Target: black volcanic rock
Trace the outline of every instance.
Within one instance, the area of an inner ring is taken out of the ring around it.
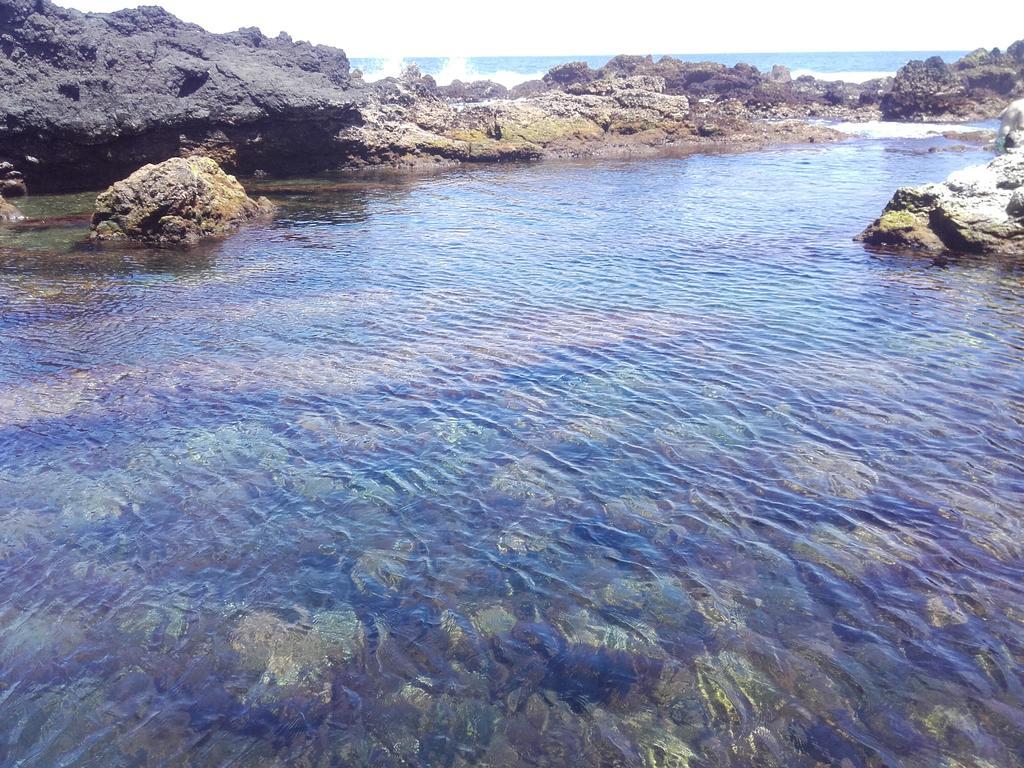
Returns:
[[[127,174],[145,162],[156,161],[202,146],[231,168],[245,170],[296,162],[296,143],[306,141],[305,152],[330,151],[334,133],[357,119],[347,57],[341,50],[294,42],[285,35],[272,39],[251,28],[220,36],[183,22],[160,8],[145,7],[108,14],[85,14],[53,5],[47,0],[0,0],[0,81],[5,85],[0,104],[0,154],[22,168],[32,189],[62,188],[71,177],[81,186],[99,186]],[[23,165],[25,155],[39,158],[39,164]],[[290,129],[298,119],[303,123],[299,131]]]
[[[885,118],[891,120],[903,120],[919,118],[928,115],[954,114],[966,97],[966,86],[953,70],[937,55],[924,61],[916,60],[910,62],[900,69],[895,79],[892,90],[883,98],[881,106]]]
[[[549,85],[561,87],[585,83],[598,79],[598,74],[586,62],[576,61],[554,67],[543,77],[543,81]]]
[[[437,86],[437,93],[449,100],[466,103],[473,103],[508,98],[509,90],[502,84],[486,80],[467,82],[455,80],[447,86]]]
[[[660,60],[652,70],[666,80],[666,92],[683,94],[698,98],[714,97],[719,98],[736,98],[748,106],[778,104],[788,100],[788,92],[786,86],[761,73],[750,65],[740,64],[730,67],[712,62],[684,62],[667,57]]]
[[[553,88],[549,83],[543,80],[529,80],[514,86],[509,92],[509,97],[513,99],[527,98],[539,95]]]
[[[686,96],[699,102],[717,102],[735,100],[754,112],[771,115],[780,110],[790,116],[803,114],[818,116],[831,113],[846,116],[859,110],[874,109],[890,81],[882,80],[861,84],[817,80],[807,75],[793,80],[788,68],[777,66],[765,74],[747,63],[730,66],[711,61],[693,62],[664,57],[656,61],[650,56],[618,56],[596,71],[581,61],[555,67],[542,80],[549,87],[571,91],[584,84],[637,76],[650,76],[664,79],[666,94]],[[518,94],[513,88],[513,98]]]
[[[60,8],[47,0],[0,0],[0,162],[11,162],[16,175],[5,178],[11,191],[25,182],[35,192],[100,189],[144,166],[177,157],[206,156],[231,173],[282,176],[382,164],[398,166],[460,162],[495,162],[553,156],[645,151],[669,145],[732,142],[743,146],[835,138],[835,133],[815,126],[763,122],[760,118],[848,115],[848,106],[833,106],[816,96],[806,103],[795,97],[789,85],[746,65],[696,64],[646,56],[617,56],[597,72],[580,63],[559,67],[545,79],[523,84],[508,93],[496,83],[453,84],[443,88],[414,69],[370,85],[351,73],[346,55],[338,49],[293,42],[286,34],[270,39],[254,28],[213,35],[154,6],[99,15]]]
[[[628,55],[617,55],[607,62],[598,72],[598,77],[606,79],[610,77],[626,77],[638,74],[653,74],[654,61],[652,56]]]
[[[939,57],[932,57],[925,61],[911,61],[898,72],[891,90],[881,101],[881,108],[885,119],[920,121],[926,120],[991,118],[997,116],[1007,102],[1024,95],[1024,41],[1017,41],[1006,51],[978,49],[951,65],[946,63]]]

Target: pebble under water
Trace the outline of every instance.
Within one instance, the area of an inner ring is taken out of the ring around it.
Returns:
[[[979,151],[926,153],[931,141],[864,141],[736,155],[478,168],[430,175],[265,183],[283,213],[274,223],[192,251],[89,250],[80,216],[0,234],[0,766],[23,768],[446,766],[699,766],[1016,768],[1024,758],[1024,262],[872,254],[852,241],[900,184],[936,179],[985,156]],[[90,196],[24,200],[28,215],[88,210]]]

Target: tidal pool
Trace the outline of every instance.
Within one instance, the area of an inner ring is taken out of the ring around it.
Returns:
[[[1024,260],[942,259],[871,253],[851,241],[900,184],[935,179],[984,156],[933,140],[875,140],[738,155],[471,169],[426,176],[309,179],[265,185],[284,211],[275,223],[193,251],[93,250],[81,244],[90,198],[28,198],[21,207],[49,223],[0,232],[0,765],[23,768],[519,766],[1019,768],[1024,755]]]

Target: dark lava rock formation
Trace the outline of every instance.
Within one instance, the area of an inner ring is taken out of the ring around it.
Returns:
[[[0,181],[0,193],[39,192],[103,188],[145,164],[194,155],[210,157],[232,173],[284,176],[379,164],[400,165],[518,160],[555,156],[659,151],[663,147],[747,146],[837,138],[824,127],[779,121],[815,117],[872,118],[889,84],[884,81],[858,85],[792,78],[782,67],[765,74],[748,65],[727,66],[638,56],[618,56],[596,71],[584,63],[569,63],[510,91],[495,82],[457,83],[442,87],[416,71],[372,84],[364,83],[341,50],[293,41],[285,35],[270,39],[254,29],[214,35],[152,6],[99,15],[60,8],[47,0],[0,0]]]
[[[159,8],[147,7],[108,14],[86,14],[58,7],[47,0],[0,0],[0,80],[4,85],[0,106],[0,159],[10,160],[24,173],[32,190],[102,187],[144,164],[198,149],[240,169],[297,172],[324,168],[324,152],[333,159],[346,151],[334,141],[339,129],[359,122],[347,58],[341,50],[293,42],[286,36],[270,39],[253,28],[219,36],[183,22]]]
[[[749,64],[738,64],[731,67],[716,62],[687,62],[666,56],[656,61],[650,56],[616,56],[600,69],[594,70],[585,62],[572,62],[555,67],[541,80],[519,86],[512,90],[512,97],[531,95],[547,90],[556,89],[568,90],[595,81],[643,75],[661,78],[665,83],[665,94],[686,96],[693,100],[715,101],[733,98],[757,116],[822,117],[872,117],[862,112],[875,107],[891,81],[887,78],[859,84],[817,80],[807,75],[793,80],[786,67],[777,67],[765,74]]]
[[[1024,141],[1024,133],[1011,134],[1010,149],[986,165],[972,167],[953,173],[942,183],[902,188],[897,191],[879,218],[857,238],[868,244],[914,250],[1020,254],[1024,251],[1024,148],[1018,148]]]
[[[1024,39],[1011,45],[1006,51],[979,49],[952,64],[947,64],[940,57],[911,61],[898,72],[891,89],[881,100],[880,106],[885,119],[907,121],[987,119],[997,116],[1009,101],[1024,95]]]
[[[170,159],[158,165],[146,165],[126,179],[116,183],[98,196],[92,223],[92,237],[96,240],[125,240],[164,245],[173,244],[193,244],[203,239],[230,234],[244,224],[271,214],[274,207],[264,198],[254,200],[248,197],[238,181],[224,172],[212,159],[200,157]]]

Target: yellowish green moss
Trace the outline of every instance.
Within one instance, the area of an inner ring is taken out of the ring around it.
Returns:
[[[886,211],[879,220],[878,229],[885,231],[896,231],[916,228],[922,225],[920,219],[912,213],[902,210],[894,210],[892,211]]]

